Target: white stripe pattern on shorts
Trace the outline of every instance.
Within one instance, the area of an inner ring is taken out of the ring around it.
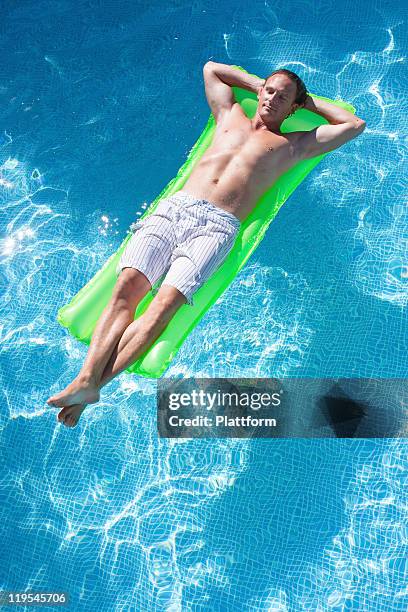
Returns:
[[[206,200],[196,198],[190,194],[180,190],[171,196],[160,201],[155,211],[143,219],[133,225],[134,234],[127,244],[117,267],[117,275],[124,267],[132,267],[142,272],[153,287],[161,277],[165,276],[161,284],[174,286],[185,296],[189,304],[193,305],[192,296],[223,262],[233,246],[240,228],[240,221],[235,216]]]

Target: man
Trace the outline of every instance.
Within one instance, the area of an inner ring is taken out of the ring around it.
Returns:
[[[274,71],[265,81],[226,65],[210,61],[205,64],[203,71],[207,99],[216,122],[216,129],[213,141],[189,177],[182,190],[160,202],[155,212],[136,224],[134,234],[127,244],[118,267],[118,277],[111,300],[98,321],[87,356],[80,373],[65,389],[47,400],[50,405],[63,408],[58,415],[58,420],[68,426],[75,426],[85,406],[98,401],[100,388],[138,359],[159,336],[180,306],[186,303],[192,304],[192,296],[221,264],[234,244],[241,223],[249,214],[261,196],[282,173],[301,160],[333,150],[360,134],[365,129],[365,122],[347,111],[307,94],[304,84],[296,74],[284,69]],[[282,133],[280,128],[283,121],[302,106],[325,117],[329,123],[307,132]],[[234,98],[232,85],[257,93],[258,104],[255,116],[250,120]],[[135,322],[133,318],[137,304],[165,273],[165,278],[147,310]]]

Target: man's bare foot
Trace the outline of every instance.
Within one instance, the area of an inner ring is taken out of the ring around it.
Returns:
[[[50,397],[47,401],[48,404],[58,407],[66,407],[81,404],[90,404],[98,402],[100,397],[99,389],[96,384],[88,379],[85,379],[78,376],[62,391],[55,395]]]
[[[82,413],[86,406],[86,404],[76,404],[64,407],[60,412],[57,417],[59,422],[69,427],[75,427]]]

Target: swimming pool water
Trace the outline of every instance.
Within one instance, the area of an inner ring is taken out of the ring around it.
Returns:
[[[262,77],[281,66],[301,75],[311,93],[350,101],[368,124],[363,134],[326,157],[286,202],[246,267],[186,341],[165,376],[405,378],[407,371],[408,234],[404,168],[406,160],[406,15],[403,4],[387,2],[251,2],[119,2],[47,0],[3,4],[2,66],[0,71],[1,367],[1,539],[0,590],[66,590],[73,610],[266,610],[275,611],[406,610],[408,602],[405,564],[407,546],[405,430],[397,439],[230,440],[158,440],[156,429],[156,382],[123,374],[103,389],[101,403],[87,408],[75,430],[62,427],[44,400],[76,376],[87,350],[56,323],[56,314],[97,271],[122,242],[126,230],[176,173],[209,118],[201,68],[208,59],[241,66]],[[377,409],[387,411],[389,403],[383,399]]]

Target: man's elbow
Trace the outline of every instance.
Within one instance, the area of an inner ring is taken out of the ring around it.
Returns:
[[[210,60],[211,61],[208,61],[204,64],[203,69],[203,70],[207,70],[212,68],[214,64],[214,62]]]

